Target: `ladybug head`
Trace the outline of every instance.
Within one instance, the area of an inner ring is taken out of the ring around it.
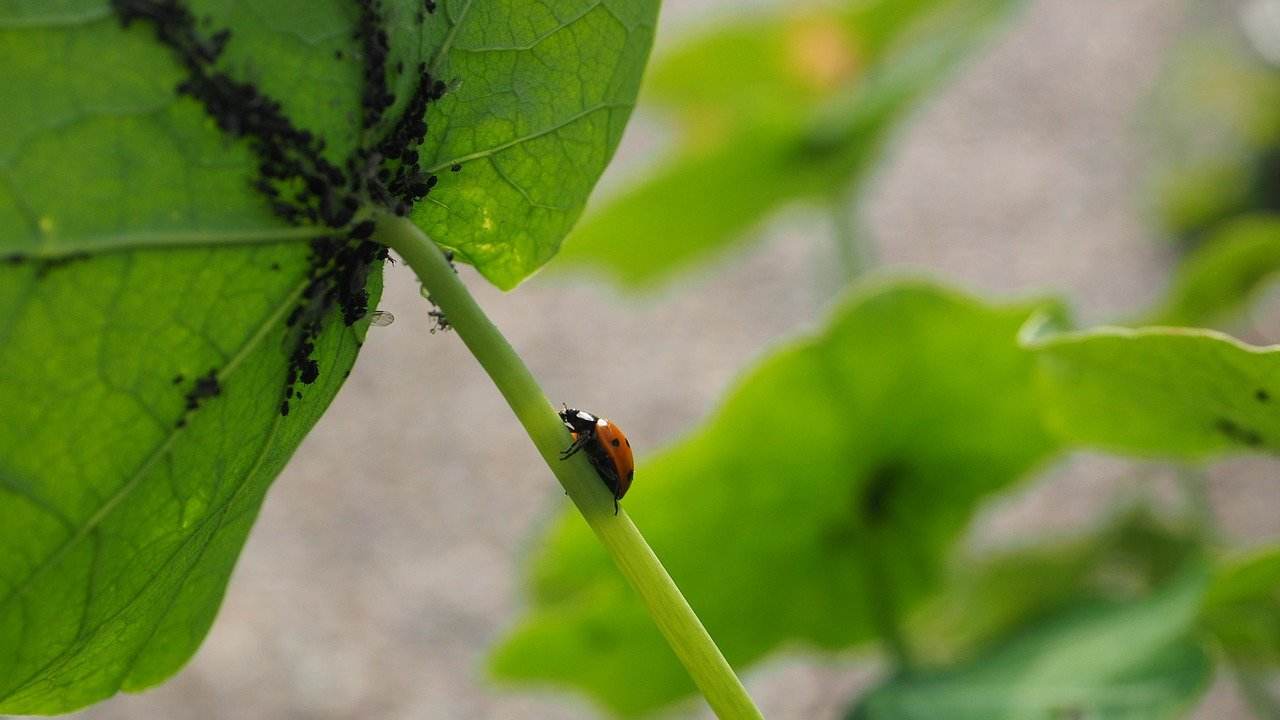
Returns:
[[[562,409],[558,414],[564,424],[571,432],[580,433],[592,430],[599,419],[591,413],[562,405]]]

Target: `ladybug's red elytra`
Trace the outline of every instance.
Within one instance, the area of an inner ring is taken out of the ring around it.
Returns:
[[[573,443],[559,455],[563,461],[584,449],[590,462],[614,497],[616,515],[619,508],[618,502],[627,492],[631,485],[634,473],[634,461],[630,443],[620,429],[608,420],[578,409],[562,406],[559,416],[574,438]]]

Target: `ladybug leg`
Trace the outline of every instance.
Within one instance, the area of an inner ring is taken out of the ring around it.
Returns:
[[[618,498],[615,495],[614,499],[615,509],[615,516],[617,516],[620,510],[620,506]]]
[[[576,438],[570,446],[560,453],[560,460],[568,459],[581,450],[592,440],[594,436],[586,433],[582,433]]]

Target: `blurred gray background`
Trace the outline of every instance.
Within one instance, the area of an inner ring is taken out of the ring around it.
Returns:
[[[391,327],[374,328],[350,381],[273,488],[240,562],[212,632],[191,664],[168,684],[140,696],[121,696],[76,715],[81,718],[589,718],[597,715],[590,702],[564,692],[495,687],[484,675],[484,653],[523,608],[520,561],[565,498],[502,401],[456,336],[433,334],[415,279],[402,267],[390,268],[382,307],[398,318]],[[1170,51],[1187,32],[1235,7],[1225,0],[1037,0],[923,107],[898,140],[862,202],[861,221],[887,269],[933,276],[997,298],[1054,291],[1070,297],[1082,321],[1097,322],[1130,314],[1159,296],[1176,255],[1150,219],[1143,109]],[[801,208],[760,231],[750,249],[651,296],[626,297],[590,280],[543,275],[505,296],[462,270],[481,302],[542,381],[551,398],[605,411],[625,429],[640,452],[671,442],[699,421],[740,371],[771,346],[813,325],[837,290],[827,220]],[[983,547],[1079,526],[1119,494],[1162,493],[1167,481],[1114,459],[1082,455],[1063,462],[980,518],[970,542]],[[852,696],[878,678],[874,655],[817,656],[794,647],[745,675],[748,686],[770,718],[836,718]],[[1236,542],[1246,544],[1280,532],[1277,463],[1253,460],[1225,462],[1210,473],[1215,511]],[[745,9],[731,0],[666,0],[658,47]],[[601,190],[617,186],[661,140],[656,125],[639,116]],[[1220,677],[1195,717],[1249,718],[1231,682]],[[1264,339],[1280,339],[1273,312],[1254,318]],[[673,710],[672,718],[708,715],[693,703]],[[644,492],[643,464],[634,492]]]

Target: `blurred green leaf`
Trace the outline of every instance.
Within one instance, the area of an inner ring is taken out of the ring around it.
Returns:
[[[1155,192],[1161,221],[1170,232],[1184,237],[1199,234],[1236,214],[1276,208],[1277,170],[1280,165],[1280,72],[1243,47],[1237,32],[1223,32],[1194,37],[1176,51],[1151,104],[1149,130],[1153,146],[1158,148],[1154,162]]]
[[[786,642],[800,642],[835,649],[874,639],[877,613],[906,611],[937,586],[945,556],[981,500],[1011,485],[1055,450],[1033,401],[1033,359],[1016,346],[1016,330],[1039,305],[991,307],[966,296],[922,283],[901,283],[858,294],[841,303],[819,334],[774,351],[729,392],[722,408],[687,439],[641,463],[627,507],[732,664],[743,668]],[[498,676],[526,681],[546,681],[580,688],[616,712],[632,715],[654,709],[693,690],[688,679],[581,520],[567,513],[555,526],[530,566],[534,607],[496,651],[491,664]]]
[[[225,136],[197,101],[174,90],[187,74],[148,20],[123,29],[107,0],[68,0],[54,4],[22,0],[0,6],[0,301],[0,713],[64,712],[111,695],[156,684],[175,672],[194,652],[213,620],[234,562],[270,483],[328,404],[354,361],[366,322],[348,328],[337,311],[293,322],[290,313],[314,299],[309,239],[335,233],[330,228],[286,225],[252,185],[259,168],[248,141]],[[647,51],[657,0],[576,1],[448,0],[427,17],[420,1],[386,0],[384,20],[392,44],[387,68],[426,62],[460,85],[432,112],[427,159],[464,168],[443,174],[431,201],[448,203],[452,215],[422,210],[415,217],[505,287],[536,269],[552,252],[615,145]],[[360,4],[342,1],[192,2],[199,32],[232,31],[217,68],[278,101],[293,124],[325,139],[324,157],[339,168],[362,142],[360,47],[353,34]],[[320,323],[315,343],[316,383],[299,382],[287,416],[280,411],[302,324]],[[416,73],[391,71],[397,113],[417,80]],[[540,210],[511,196],[514,181],[535,201],[560,207]],[[381,288],[377,261],[366,286],[373,304]],[[341,277],[345,289],[357,294],[366,281],[363,274]],[[538,166],[537,184],[525,177],[530,164]]]
[[[1222,563],[1217,569],[1204,602],[1203,623],[1215,635],[1234,662],[1241,664],[1257,664],[1280,665],[1280,547],[1272,546]]]
[[[1186,326],[1202,326],[1214,324],[1247,303],[1255,293],[1280,270],[1280,214],[1258,214],[1241,216],[1217,226],[1201,245],[1186,258],[1179,267],[1166,301],[1146,322],[1155,325]]]
[[[1023,339],[1038,360],[1038,385],[1047,423],[1067,442],[1136,455],[1194,458],[1222,452],[1274,452],[1280,449],[1280,415],[1274,408],[1280,400],[1280,348],[1255,348],[1214,331],[1177,328],[1104,328]]]
[[[1065,538],[1038,539],[1034,545],[983,558],[963,557],[954,561],[943,586],[936,595],[917,609],[910,625],[918,660],[930,665],[952,664],[973,657],[978,649],[988,647],[1026,625],[1068,605],[1086,600],[1129,598],[1167,582],[1202,547],[1197,531],[1153,516],[1148,509],[1134,508],[1097,528]]]
[[[679,139],[673,155],[656,173],[589,214],[562,249],[560,267],[601,269],[623,286],[638,287],[660,283],[677,271],[743,240],[746,232],[776,210],[794,200],[839,195],[871,168],[888,136],[910,109],[1020,2],[1014,0],[879,0],[839,9],[791,10],[714,32],[670,53],[652,69],[646,97],[653,107],[675,117]]]
[[[1089,603],[1067,609],[1027,629],[974,662],[951,669],[900,677],[887,682],[862,699],[850,714],[851,720],[936,720],[991,720],[1037,718],[1161,719],[1177,717],[1208,688],[1212,667],[1211,662],[1192,634],[1193,621],[1204,589],[1204,573],[1191,570],[1148,598],[1136,601]]]

